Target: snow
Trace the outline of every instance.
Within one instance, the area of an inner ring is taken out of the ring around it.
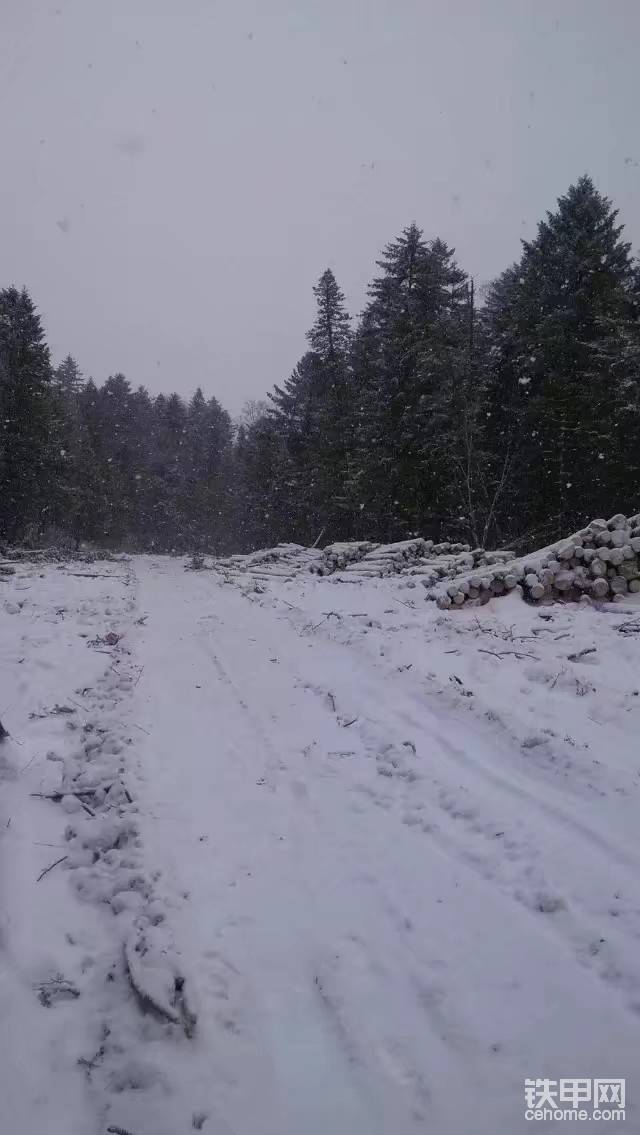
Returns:
[[[513,594],[476,609],[441,612],[403,578],[279,573],[278,555],[253,561],[273,564],[259,580],[213,570],[185,571],[185,559],[151,556],[98,564],[16,564],[16,574],[0,582],[0,717],[12,736],[0,746],[0,1073],[4,1131],[31,1135],[101,1135],[114,1125],[138,1135],[186,1135],[190,1130],[241,1135],[376,1135],[433,1131],[456,1135],[524,1132],[524,1077],[627,1076],[627,1130],[640,1130],[634,1092],[640,1022],[640,852],[638,831],[640,688],[640,603],[636,596],[605,610],[565,604],[533,609]],[[301,552],[289,544],[287,563]]]

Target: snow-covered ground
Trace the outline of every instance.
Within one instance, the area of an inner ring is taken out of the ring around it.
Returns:
[[[640,633],[622,633],[621,625],[640,621],[637,598],[601,611],[560,605],[534,609],[512,595],[474,609],[443,613],[400,580],[304,575],[244,583],[208,570],[189,573],[180,559],[141,557],[119,562],[23,565],[0,585],[0,718],[12,736],[0,746],[0,1096],[6,1135],[102,1135],[111,1128],[137,1135],[327,1135],[435,1132],[451,1135],[491,1135],[554,1127],[524,1120],[524,1078],[627,1077],[627,1131],[639,1131],[637,1054],[640,1050]]]

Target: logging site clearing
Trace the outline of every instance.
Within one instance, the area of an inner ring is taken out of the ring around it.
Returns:
[[[0,1087],[6,1135],[189,1135],[374,1135],[423,1133],[490,1135],[525,1131],[525,1078],[635,1076],[640,1036],[640,673],[639,518],[617,515],[527,558],[417,539],[384,546],[361,542],[306,549],[292,543],[243,557],[9,555],[0,568],[0,842],[0,1015],[3,1021]],[[627,1098],[627,1130],[640,1130],[637,1100]]]

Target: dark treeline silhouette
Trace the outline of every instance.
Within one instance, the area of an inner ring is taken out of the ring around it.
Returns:
[[[429,239],[413,224],[383,250],[360,320],[353,327],[333,272],[326,270],[314,289],[318,315],[307,336],[309,348],[286,381],[261,402],[248,407],[237,428],[215,398],[206,400],[199,388],[188,403],[176,394],[154,397],[116,373],[100,387],[84,379],[71,355],[54,369],[30,294],[12,287],[0,292],[0,539],[6,543],[89,543],[133,550],[245,550],[287,539],[307,543],[349,538],[398,539],[412,535],[463,537],[475,544],[516,543],[523,547],[549,542],[595,515],[638,508],[640,452],[640,272],[611,205],[584,176],[561,198],[514,263],[487,290],[480,305],[472,282],[442,239]]]

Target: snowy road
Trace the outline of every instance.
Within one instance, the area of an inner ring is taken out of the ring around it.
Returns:
[[[640,861],[636,703],[632,701],[636,643],[626,642],[617,673],[577,698],[557,681],[541,690],[536,666],[554,667],[550,650],[502,660],[476,645],[470,615],[440,617],[409,605],[388,587],[341,588],[315,579],[253,594],[225,584],[213,572],[185,573],[183,560],[139,558],[81,582],[53,569],[14,582],[31,589],[23,610],[2,613],[2,674],[9,690],[12,762],[25,771],[6,779],[3,816],[13,817],[0,846],[4,905],[1,1006],[6,1051],[46,1020],[35,1058],[44,1066],[26,1074],[15,1057],[1,1063],[14,1079],[10,1131],[41,1135],[44,1106],[51,1135],[100,1135],[114,1122],[139,1135],[180,1135],[194,1129],[242,1135],[376,1135],[430,1131],[458,1135],[552,1129],[552,1124],[524,1122],[524,1077],[627,1077],[627,1130],[640,1130],[635,1104],[640,1027]],[[78,610],[92,635],[115,630],[130,653],[107,665],[119,675],[91,705],[98,730],[124,729],[126,780],[137,822],[134,870],[153,881],[153,903],[163,909],[199,1021],[193,1038],[132,1010],[126,981],[105,992],[103,970],[137,911],[77,902],[64,866],[35,884],[34,826],[47,825],[42,840],[63,844],[65,819],[49,801],[28,799],[27,792],[54,791],[56,767],[40,760],[45,725],[61,752],[67,741],[59,719],[28,723],[35,702],[87,698],[106,659],[78,639]],[[81,994],[47,1008],[15,993],[15,975],[42,969],[41,940]],[[552,650],[566,653],[583,633],[614,639],[605,616],[580,611]],[[93,1045],[100,1020],[109,1020],[109,1040],[84,1081],[74,1062]],[[86,968],[61,940],[82,925]],[[525,716],[533,711],[547,737],[534,745]],[[131,1082],[115,1075],[116,1057],[139,1067]],[[65,592],[68,617],[61,623],[52,615]],[[438,676],[442,667],[457,678],[446,689]],[[598,761],[579,732],[597,741]],[[521,603],[523,625],[536,617]],[[624,705],[626,732],[615,724]]]

